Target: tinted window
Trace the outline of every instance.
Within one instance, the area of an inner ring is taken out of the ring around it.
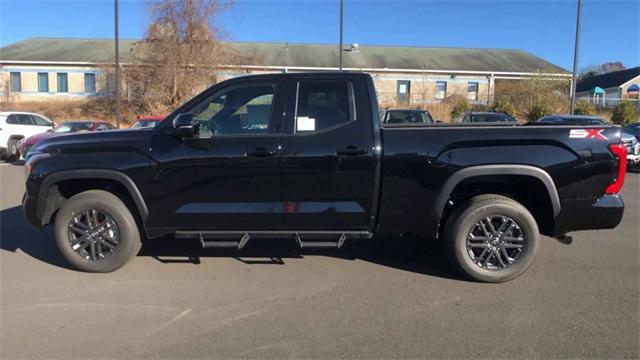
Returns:
[[[95,129],[98,131],[110,130],[114,128],[110,125],[106,124],[101,124]]]
[[[67,73],[57,73],[57,91],[60,92],[68,92],[68,82]]]
[[[387,113],[385,123],[393,124],[406,123],[433,123],[433,119],[427,113],[419,111],[391,111]]]
[[[18,125],[19,123],[19,119],[17,115],[13,114],[7,117],[6,122],[7,124]]]
[[[473,114],[472,117],[472,122],[511,122],[515,121],[512,118],[505,114]]]
[[[147,120],[138,120],[138,121],[134,123],[131,127],[134,128],[141,128],[154,127],[161,122],[157,121]]]
[[[12,116],[18,117],[17,118],[17,123],[20,125],[34,125],[34,123],[32,120],[30,115],[26,114],[16,114]]]
[[[19,72],[11,72],[10,75],[11,87],[11,91],[14,92],[20,92],[21,90],[21,76]]]
[[[194,121],[200,124],[200,135],[223,134],[259,134],[268,133],[275,90],[275,86],[268,84],[258,84],[230,88],[214,95],[194,107],[190,112],[193,116]]]
[[[593,118],[570,118],[566,117],[568,118],[562,118],[563,122],[571,124],[604,124],[606,123],[602,120]]]
[[[49,73],[38,73],[38,91],[41,92],[47,92],[49,91],[48,74]]]
[[[350,121],[349,102],[349,91],[347,82],[343,81],[308,81],[299,83],[295,131],[300,132],[318,131],[344,124]]]
[[[87,73],[85,74],[84,75],[84,88],[85,93],[94,93],[96,92],[95,87],[95,74],[91,73]]]
[[[31,115],[32,118],[36,125],[43,126],[50,126],[52,125],[51,122],[50,122],[43,118],[39,116],[35,115]]]
[[[53,131],[57,133],[73,132],[84,131],[90,131],[93,127],[93,123],[81,122],[67,122],[69,123],[64,123],[54,128]]]

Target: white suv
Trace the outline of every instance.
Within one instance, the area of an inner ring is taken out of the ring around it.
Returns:
[[[54,123],[42,115],[24,112],[5,111],[0,113],[0,159],[17,159],[19,155],[17,144],[21,139],[30,137],[36,134],[42,133],[54,127]]]

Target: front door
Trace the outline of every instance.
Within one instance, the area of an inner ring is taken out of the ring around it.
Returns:
[[[287,117],[287,128],[282,140],[281,173],[282,179],[282,197],[284,209],[284,226],[290,230],[367,230],[371,216],[374,170],[372,121],[366,95],[354,99],[354,93],[367,94],[366,84],[358,79],[351,81],[329,77],[303,80],[294,85],[297,90],[294,98],[298,102],[287,111],[295,116]]]
[[[202,100],[181,112],[193,114],[194,122],[200,126],[199,136],[192,139],[181,139],[167,132],[159,132],[152,142],[152,154],[158,165],[152,167],[150,175],[155,196],[149,209],[149,227],[188,230],[219,231],[224,230],[262,230],[277,229],[282,226],[282,205],[280,201],[280,177],[278,165],[278,148],[281,137],[280,132],[283,102],[277,94],[278,82],[261,80],[256,82],[243,81],[212,92],[211,96],[201,96]]]

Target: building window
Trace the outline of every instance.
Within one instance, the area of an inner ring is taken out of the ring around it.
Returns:
[[[11,89],[10,87],[11,92],[21,92],[21,74],[18,72],[11,72],[10,75],[10,83]]]
[[[49,84],[48,73],[38,73],[38,91],[41,92],[48,92],[49,90]]]
[[[95,81],[95,74],[93,73],[85,73],[84,76],[84,89],[85,93],[94,93],[96,92]]]
[[[469,82],[468,85],[467,95],[467,99],[471,101],[477,101],[478,97],[478,82]]]
[[[67,73],[57,73],[57,91],[61,93],[64,93],[68,92],[68,86]]]
[[[446,96],[446,92],[447,82],[445,81],[437,81],[436,84],[436,99],[444,99]]]

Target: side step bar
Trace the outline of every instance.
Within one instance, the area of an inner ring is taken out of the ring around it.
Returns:
[[[236,248],[239,250],[243,249],[246,244],[250,238],[249,234],[245,233],[239,241],[206,241],[201,234],[200,237],[200,241],[203,248]]]
[[[369,239],[373,237],[372,233],[365,231],[340,232],[336,231],[266,231],[244,232],[221,231],[215,232],[181,231],[175,232],[175,238],[180,239],[199,239],[203,248],[236,248],[239,250],[243,249],[251,238],[288,235],[289,236],[293,235],[300,249],[309,248],[334,248],[339,249],[343,246],[347,239]],[[329,241],[323,240],[334,236],[339,238],[335,241]],[[311,238],[308,241],[303,239],[307,237]]]

